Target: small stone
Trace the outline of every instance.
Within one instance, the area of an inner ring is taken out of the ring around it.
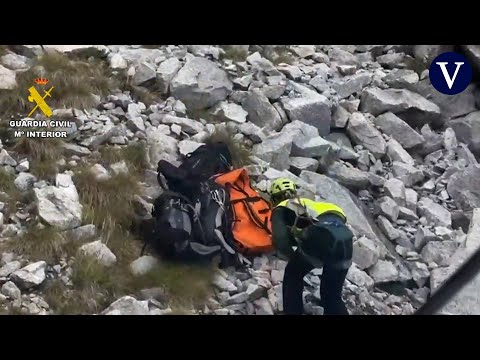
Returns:
[[[12,273],[16,271],[21,268],[21,263],[18,261],[11,261],[6,264],[1,268],[0,269],[0,278],[3,277],[7,277]]]
[[[395,201],[391,198],[387,196],[385,196],[380,199],[378,203],[379,208],[382,215],[384,215],[390,219],[390,220],[395,221],[398,219],[399,213],[399,207]]]
[[[41,261],[34,263],[30,264],[21,269],[17,270],[10,275],[12,281],[22,288],[27,289],[40,285],[44,281],[46,277],[45,273],[46,263],[45,261]]]
[[[234,295],[227,299],[226,303],[228,304],[226,305],[241,304],[249,300],[249,294],[245,293],[247,292],[243,292]]]
[[[143,275],[146,274],[154,269],[159,265],[159,263],[158,259],[152,256],[143,256],[133,261],[130,265],[130,269],[132,273],[133,274],[137,276]]]
[[[415,212],[412,211],[412,210],[402,207],[400,207],[399,210],[399,219],[409,220],[410,221],[414,221],[419,219]]]
[[[0,292],[4,295],[14,300],[21,300],[22,295],[20,290],[13,282],[9,281],[8,280],[1,288]]]
[[[249,301],[253,301],[265,296],[266,296],[267,292],[267,290],[263,287],[253,284],[249,284],[251,285],[248,285],[246,292],[249,296]]]
[[[383,260],[379,260],[376,265],[375,265],[368,271],[370,275],[374,280],[375,284],[391,282],[392,281],[397,281],[399,278],[399,273],[397,269],[393,263]]]
[[[431,241],[425,245],[421,253],[422,258],[427,262],[434,262],[441,266],[448,266],[450,262],[451,257],[457,249],[457,244],[453,241],[444,241],[440,242],[436,241]]]
[[[215,275],[214,279],[213,280],[213,285],[217,287],[217,288],[221,290],[230,292],[234,292],[238,291],[238,288],[234,284],[227,280],[223,277],[219,275]]]
[[[96,240],[98,241],[91,242],[84,245],[79,248],[79,252],[85,255],[95,257],[102,265],[106,266],[110,266],[114,264],[117,260],[116,256],[115,256],[107,246],[100,241],[102,240]]]
[[[387,236],[388,239],[392,241],[397,239],[401,236],[397,229],[395,229],[388,219],[382,216],[378,216],[377,220],[379,227],[383,233]]]
[[[379,251],[375,243],[371,240],[365,237],[362,237],[356,241],[353,245],[353,256],[352,261],[361,269],[367,269],[376,264],[380,256]]]
[[[214,314],[217,315],[226,316],[224,315],[229,315],[230,313],[231,312],[227,309],[221,308],[223,309],[218,309],[214,310]]]
[[[406,191],[404,183],[401,180],[393,178],[388,180],[387,180],[384,185],[385,193],[387,195],[394,199],[396,203],[400,206],[405,206],[406,198]]]

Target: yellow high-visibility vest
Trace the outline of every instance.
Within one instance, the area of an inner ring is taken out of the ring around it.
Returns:
[[[315,219],[321,215],[328,213],[332,213],[338,215],[347,220],[347,218],[344,212],[341,208],[334,204],[325,202],[319,202],[315,201],[305,198],[292,198],[284,201],[278,204],[278,207],[285,207],[290,209],[295,212],[297,216],[303,216],[307,215]]]

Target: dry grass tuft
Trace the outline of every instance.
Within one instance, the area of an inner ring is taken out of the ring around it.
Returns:
[[[49,264],[58,264],[60,260],[73,256],[81,245],[88,241],[93,240],[88,238],[80,239],[73,239],[68,232],[60,232],[53,227],[49,226],[40,227],[32,224],[23,235],[10,239],[4,242],[1,247],[2,251],[14,252],[25,257],[31,261],[45,261]]]
[[[56,314],[87,314],[100,313],[114,301],[125,295],[137,296],[141,289],[159,287],[164,288],[169,301],[168,306],[175,308],[201,308],[212,293],[211,283],[213,274],[213,269],[209,267],[202,267],[165,263],[152,270],[147,274],[136,277],[131,274],[128,264],[121,263],[111,267],[105,267],[97,262],[94,258],[86,256],[78,256],[72,267],[73,272],[71,278],[73,287],[69,288],[59,281],[53,281],[45,290],[45,298]]]
[[[228,147],[233,159],[233,164],[235,168],[246,166],[252,163],[252,152],[245,145],[240,143],[234,139],[234,133],[228,130],[222,130],[217,128],[217,130],[210,135],[206,142],[207,143],[221,142],[226,143]]]
[[[31,191],[23,193],[18,190],[14,184],[15,176],[4,169],[5,168],[0,167],[0,201],[5,202],[6,205],[5,218],[8,218],[9,216],[17,211],[20,204],[25,204],[31,201]]]
[[[52,108],[72,108],[84,109],[94,106],[96,101],[92,94],[103,96],[118,86],[107,65],[104,61],[92,58],[88,61],[72,60],[66,55],[55,51],[50,51],[34,59],[33,67],[24,72],[17,73],[17,89],[0,91],[0,113],[7,115],[28,114],[31,109],[32,105],[28,100],[28,88],[34,85],[34,79],[38,77],[46,77],[50,81],[45,87],[46,91],[54,86],[51,97],[47,103]]]
[[[248,56],[248,51],[243,49],[239,48],[229,45],[224,45],[220,47],[226,52],[222,56],[222,58],[230,59],[233,61],[237,62],[241,62],[245,61]]]
[[[62,140],[55,138],[32,138],[22,137],[17,140],[13,150],[23,155],[28,157],[30,164],[30,172],[40,178],[53,178],[58,172],[60,167],[55,163],[63,157]]]
[[[113,175],[110,179],[103,181],[97,181],[91,171],[89,167],[81,167],[77,171],[73,179],[80,197],[80,200],[84,207],[84,219],[87,224],[92,223],[102,228],[105,224],[110,224],[114,227],[118,226],[124,229],[128,229],[135,215],[133,207],[133,196],[139,193],[139,185],[135,176],[131,174],[121,174]]]

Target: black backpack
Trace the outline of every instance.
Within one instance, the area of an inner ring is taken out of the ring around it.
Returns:
[[[230,171],[231,156],[225,144],[221,143],[200,146],[196,151],[188,155],[183,163],[178,168],[165,161],[160,161],[158,165],[158,181],[165,191],[155,201],[152,214],[154,221],[153,230],[150,235],[148,241],[158,254],[173,260],[190,261],[209,261],[215,255],[221,255],[222,263],[226,266],[231,265],[236,261],[232,231],[233,216],[228,192],[220,185],[210,179],[213,175]],[[166,184],[162,181],[161,175],[165,176]]]
[[[193,152],[188,154],[180,166],[177,167],[164,160],[160,160],[157,165],[158,179],[159,183],[164,189],[168,187],[169,190],[182,194],[190,198],[195,197],[200,191],[199,185],[214,176],[214,175],[230,171],[232,166],[232,158],[227,145],[221,142],[202,145]],[[162,181],[161,174],[165,178],[166,184]]]

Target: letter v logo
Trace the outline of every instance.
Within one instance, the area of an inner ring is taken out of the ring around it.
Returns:
[[[458,72],[460,68],[464,63],[465,62],[455,62],[455,63],[457,66],[454,73],[453,78],[450,78],[450,76],[446,67],[446,65],[449,63],[445,62],[437,62],[436,64],[440,66],[444,77],[450,90],[451,89],[457,76]]]
[[[451,52],[441,54],[430,64],[429,75],[432,86],[441,93],[448,95],[454,95],[460,93],[466,89],[472,80],[472,68],[469,62],[462,54]]]

